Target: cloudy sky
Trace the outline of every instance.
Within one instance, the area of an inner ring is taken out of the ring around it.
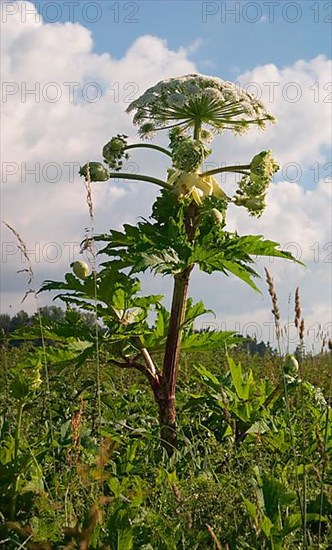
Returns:
[[[62,279],[72,259],[80,259],[79,244],[90,224],[83,183],[77,174],[78,167],[89,160],[101,160],[101,147],[116,133],[126,133],[133,142],[137,136],[125,107],[147,88],[163,78],[198,72],[237,82],[262,99],[279,122],[264,132],[252,131],[239,139],[225,133],[214,141],[213,164],[248,162],[257,152],[270,147],[281,166],[268,193],[268,206],[261,220],[250,219],[244,209],[234,208],[229,211],[228,229],[261,234],[278,241],[306,264],[306,268],[279,260],[259,260],[257,266],[259,273],[266,265],[274,277],[285,324],[293,318],[293,293],[299,285],[310,348],[317,332],[332,333],[331,298],[332,239],[331,232],[331,111],[332,93],[329,4],[322,2],[202,2],[198,1],[70,2],[44,0],[40,2],[1,2],[2,126],[1,153],[1,219],[14,227],[26,241],[34,271],[36,288],[46,279]],[[239,281],[219,275],[209,276],[198,272],[193,275],[191,294],[216,312],[216,318],[206,318],[203,322],[241,331],[273,341],[271,309],[264,279],[259,284],[261,296]],[[101,232],[137,221],[139,216],[148,216],[158,189],[149,183],[112,182],[94,184],[95,231]],[[15,272],[25,267],[12,234],[1,223],[1,311],[13,314],[22,308],[21,300],[27,288],[26,276]],[[166,164],[153,153],[132,156],[126,168],[165,177]],[[165,293],[169,303],[171,285],[164,279],[145,277],[143,290]],[[33,312],[36,305],[32,297],[23,304],[24,309]],[[40,299],[42,305],[50,303],[53,296],[44,294]],[[230,190],[235,183],[228,179],[220,183]],[[290,323],[290,339],[295,341],[294,330]]]

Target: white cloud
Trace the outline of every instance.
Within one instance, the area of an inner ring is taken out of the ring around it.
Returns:
[[[107,53],[100,55],[94,53],[91,33],[81,25],[69,23],[45,24],[31,13],[24,23],[19,9],[15,15],[8,16],[2,37],[3,131],[6,138],[2,144],[2,217],[19,231],[32,251],[32,260],[36,260],[36,271],[46,277],[49,271],[55,278],[60,277],[69,264],[69,247],[65,248],[60,261],[53,263],[45,260],[48,243],[56,243],[64,249],[64,243],[79,243],[84,236],[84,228],[90,224],[82,181],[77,174],[78,166],[89,160],[101,160],[101,147],[112,135],[123,132],[133,137],[136,133],[125,110],[129,102],[158,79],[195,71],[195,64],[187,58],[189,53],[199,46],[197,42],[177,51],[170,50],[164,40],[148,35],[139,38],[129,46],[123,58],[118,60]],[[134,183],[106,184],[94,185],[93,197],[96,216],[95,231],[104,231],[112,227],[119,227],[123,221],[135,222],[138,215],[150,213],[148,209],[156,192],[155,188]],[[2,272],[3,286],[2,305],[5,310],[11,303],[17,310],[22,292],[17,293],[17,302],[13,303],[14,291],[8,292],[11,284],[20,289],[25,283],[20,279],[12,280],[13,274],[21,265],[19,254],[12,254],[13,236],[2,226]],[[137,155],[129,171],[138,167],[145,155]],[[102,90],[98,101],[92,102],[93,93]],[[33,11],[33,5],[26,2],[26,11]],[[74,97],[69,96],[74,88]]]
[[[84,186],[77,175],[71,183],[68,162],[76,175],[78,164],[101,158],[101,146],[115,133],[126,133],[132,138],[135,134],[130,117],[124,112],[128,102],[158,80],[195,71],[197,66],[188,58],[200,42],[172,51],[165,41],[155,36],[145,35],[134,41],[120,60],[107,53],[99,54],[93,53],[93,38],[90,32],[79,24],[66,23],[46,24],[30,16],[24,24],[19,16],[10,16],[4,26],[2,78],[3,82],[3,129],[6,134],[2,152],[2,217],[19,231],[33,250],[38,242],[43,252],[35,265],[38,284],[45,278],[61,278],[69,263],[69,258],[64,253],[58,262],[44,261],[48,243],[79,243],[89,222]],[[298,163],[303,170],[324,159],[324,148],[329,145],[331,132],[330,119],[329,88],[325,86],[330,79],[331,62],[321,55],[309,61],[300,60],[290,67],[279,68],[271,64],[257,67],[239,76],[236,81],[246,84],[254,81],[262,92],[262,97],[279,120],[278,125],[262,133],[252,132],[240,139],[227,135],[216,139],[213,161],[230,163],[250,160],[260,149],[271,148],[282,165],[289,162]],[[327,174],[321,172],[308,190],[304,188],[301,181],[285,181],[285,174],[278,175],[279,182],[272,185],[269,194],[269,205],[263,217],[257,221],[248,217],[246,211],[233,207],[229,214],[229,227],[244,233],[261,233],[285,246],[292,242],[300,247],[301,259],[309,264],[307,269],[285,262],[258,261],[259,272],[265,264],[274,273],[281,301],[287,302],[288,294],[301,284],[308,322],[330,323],[330,269],[328,244],[331,240],[331,190],[324,178]],[[235,279],[197,274],[193,278],[192,291],[196,299],[203,297],[208,307],[214,307],[219,318],[234,326],[236,322],[246,323],[252,320],[263,324],[270,316],[270,307],[264,284],[259,284],[265,294],[263,300]],[[148,215],[151,203],[158,190],[153,186],[137,183],[116,183],[96,184],[93,188],[97,232],[120,226],[122,222],[134,223],[139,215]],[[1,231],[7,257],[2,249],[3,308],[18,309],[24,281],[14,277],[15,270],[21,267],[18,255],[9,255],[12,236],[2,227]],[[167,165],[155,152],[131,156],[140,171],[162,176]],[[157,279],[152,283],[144,282],[158,292],[163,291],[165,280]],[[69,98],[69,83],[77,83],[74,100]],[[59,181],[50,182],[58,165],[61,171]],[[34,165],[41,180],[36,182],[36,175],[26,174]],[[36,87],[38,82],[37,99],[25,91]],[[92,93],[102,90],[99,101],[91,101]],[[300,101],[292,102],[292,94],[300,89]],[[61,98],[55,102],[48,100],[60,90]],[[275,97],[268,101],[273,85],[265,83],[278,83],[274,89]]]
[[[324,160],[323,148],[330,149],[332,127],[331,122],[332,85],[331,81],[332,61],[323,55],[319,55],[310,61],[299,60],[289,67],[279,68],[273,64],[258,66],[239,75],[235,81],[259,98],[265,103],[271,113],[277,117],[277,124],[269,127],[263,132],[259,130],[252,130],[239,141],[230,135],[223,137],[230,149],[233,161],[240,161],[236,152],[238,149],[241,155],[253,155],[257,150],[266,148],[267,144],[273,149],[275,156],[283,167],[288,163],[296,163],[300,169],[298,176],[316,162]],[[296,168],[287,170],[287,165],[283,177],[295,179]],[[310,179],[314,178],[314,167],[312,169]]]
[[[244,232],[257,232],[257,229],[268,238],[278,240],[283,247],[290,250],[297,258],[305,262],[315,259],[315,249],[323,246],[331,240],[331,213],[330,206],[332,202],[332,185],[325,182],[320,181],[314,189],[305,189],[298,184],[284,181],[271,184],[267,197],[267,207],[259,222],[254,218],[249,218],[245,210],[241,208],[233,207],[229,217],[229,227],[233,230],[237,229],[240,234]]]

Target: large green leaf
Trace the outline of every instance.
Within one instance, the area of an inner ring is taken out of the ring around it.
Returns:
[[[214,314],[212,310],[207,310],[204,305],[205,304],[201,301],[200,301],[194,304],[192,299],[190,297],[187,302],[186,308],[185,319],[183,325],[184,327],[188,327],[192,328],[194,320],[198,318],[198,317],[208,313]]]
[[[202,271],[209,273],[217,271],[227,274],[232,274],[251,286],[255,290],[259,291],[253,280],[256,277],[260,275],[250,266],[254,261],[255,256],[265,256],[278,257],[294,261],[303,265],[299,262],[288,252],[280,250],[278,243],[270,240],[266,240],[260,235],[249,235],[240,237],[236,234],[232,234],[224,231],[220,228],[218,234],[216,230],[206,234],[194,244],[193,250],[188,259],[188,265],[197,263]]]
[[[209,351],[217,349],[221,349],[226,347],[230,347],[238,343],[238,339],[233,332],[214,332],[209,332],[195,333],[187,335],[184,335],[181,346],[181,350],[189,352],[200,351]]]
[[[231,357],[227,356],[227,359],[231,374],[235,389],[237,394],[240,399],[247,400],[254,394],[256,386],[253,376],[251,369],[247,375],[243,374],[241,364],[235,364],[234,360]]]

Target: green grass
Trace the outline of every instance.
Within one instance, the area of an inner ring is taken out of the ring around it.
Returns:
[[[72,548],[101,548],[114,550],[145,549],[263,549],[330,548],[331,532],[325,519],[331,518],[330,432],[325,434],[326,405],[319,404],[318,385],[328,401],[330,393],[331,353],[305,359],[305,373],[312,386],[290,386],[289,401],[293,442],[286,416],[284,394],[277,398],[265,418],[269,429],[264,433],[252,433],[236,442],[236,434],[261,414],[256,406],[257,395],[248,400],[251,408],[249,423],[238,417],[249,404],[234,400],[227,405],[220,387],[197,371],[201,366],[233,391],[225,352],[182,355],[178,397],[179,451],[169,460],[159,443],[159,428],[156,408],[144,378],[139,374],[101,363],[101,386],[102,424],[98,425],[98,401],[96,391],[95,365],[91,362],[76,368],[65,364],[49,366],[50,395],[46,390],[45,380],[37,392],[27,393],[15,462],[15,436],[19,407],[22,400],[17,384],[17,373],[29,385],[30,369],[24,367],[28,351],[22,347],[3,350],[1,364],[1,408],[0,487],[1,509],[0,540],[6,549],[25,548],[53,549]],[[236,364],[241,362],[245,378],[250,367],[254,374],[256,393],[262,380],[267,379],[276,386],[280,381],[280,359],[249,354],[243,351],[231,354]],[[304,534],[299,502],[304,503],[307,517]],[[298,524],[288,534],[286,526],[293,521]],[[297,472],[294,471],[294,450],[297,458]],[[318,522],[320,509],[324,518]]]

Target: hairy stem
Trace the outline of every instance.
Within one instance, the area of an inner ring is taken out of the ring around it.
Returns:
[[[194,140],[198,140],[200,139],[201,131],[201,123],[198,121],[196,121],[194,128]]]
[[[211,170],[205,172],[199,175],[203,176],[202,177],[216,174],[224,172],[233,172],[246,173],[245,170],[249,170],[250,168],[250,164],[248,165],[236,165],[221,167]]]
[[[182,327],[185,316],[190,273],[192,269],[192,265],[180,273],[175,276],[171,312],[163,366],[162,383],[160,395],[157,400],[159,408],[159,416],[161,432],[161,442],[170,457],[177,447],[176,420],[175,395],[182,333]]]
[[[187,299],[190,273],[192,269],[192,265],[174,277],[174,283],[172,303],[168,334],[166,344],[163,368],[163,379],[166,396],[171,399],[175,397],[175,391],[176,383],[182,331],[182,325],[184,321]]]
[[[166,149],[160,146],[155,145],[151,144],[145,144],[139,143],[141,144],[134,144],[124,147],[124,150],[128,150],[136,148],[147,148],[156,150],[161,152],[167,155],[167,156],[172,157],[171,153]]]
[[[171,311],[163,365],[161,396],[157,401],[159,406],[162,444],[166,450],[170,457],[177,447],[175,395],[181,344],[182,334],[182,328],[185,317],[190,275],[194,266],[190,265],[181,272],[174,276],[174,284]],[[197,219],[197,205],[193,202],[188,208],[186,215],[185,224],[188,241],[192,242],[195,236]]]
[[[118,178],[131,180],[144,181],[155,184],[166,189],[172,189],[172,186],[168,184],[162,180],[149,176],[137,174],[128,173],[116,172],[110,172],[109,174],[109,178],[113,178],[117,179]]]

